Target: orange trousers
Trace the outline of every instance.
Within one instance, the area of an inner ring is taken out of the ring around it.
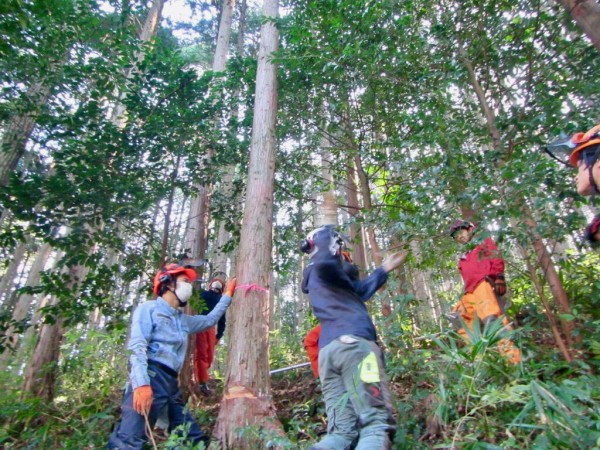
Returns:
[[[512,329],[506,316],[504,315],[492,286],[486,281],[482,281],[473,292],[464,294],[460,301],[456,304],[452,310],[459,312],[463,320],[469,329],[472,330],[476,316],[481,323],[491,315],[501,318],[506,330]],[[499,342],[498,346],[501,354],[508,359],[511,363],[516,364],[521,361],[521,352],[509,339],[503,338]],[[465,329],[461,328],[458,332],[466,341],[469,341],[468,335]]]
[[[318,343],[320,335],[321,329],[321,324],[319,324],[309,331],[304,340],[304,346],[309,358],[314,376],[318,379],[319,377],[318,361],[319,355],[319,350]]]
[[[208,371],[214,359],[214,354],[217,341],[216,336],[216,327],[211,328],[196,334],[194,361],[195,371],[197,382],[201,384],[209,381],[209,375]]]

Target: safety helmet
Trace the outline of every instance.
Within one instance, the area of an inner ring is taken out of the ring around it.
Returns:
[[[600,157],[600,124],[599,124],[584,133],[580,132],[568,137],[563,137],[544,147],[544,151],[558,161],[566,165],[577,167],[580,160],[585,160],[587,165],[590,166]],[[562,160],[568,154],[568,162]]]
[[[336,231],[333,225],[327,225],[316,229],[309,233],[306,238],[300,242],[300,250],[312,258],[317,253],[319,249],[327,249],[333,255],[334,255],[340,252],[344,245],[344,240],[341,234]]]
[[[572,136],[571,140],[575,144],[575,148],[569,158],[570,164],[576,168],[580,159],[587,159],[588,165],[592,165],[597,160],[600,155],[600,123],[585,133],[577,133]]]
[[[452,238],[458,230],[463,229],[467,229],[467,230],[475,227],[475,225],[471,222],[465,220],[457,219],[451,225],[449,229],[449,233]]]
[[[216,290],[222,293],[225,282],[221,279],[217,278],[214,278],[209,284],[208,288],[211,290]]]
[[[155,275],[153,283],[153,291],[155,295],[162,295],[161,286],[166,285],[172,282],[176,279],[178,274],[185,274],[188,278],[190,282],[194,281],[196,279],[197,275],[195,270],[175,263],[171,263],[166,265]]]

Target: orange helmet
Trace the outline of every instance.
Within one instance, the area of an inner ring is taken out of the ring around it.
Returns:
[[[570,155],[569,161],[572,166],[577,167],[579,160],[583,156],[582,151],[591,147],[600,145],[600,123],[585,133],[575,133],[571,138],[571,143],[576,146]],[[596,150],[596,160],[598,157],[598,153]],[[591,161],[592,165],[595,161]]]
[[[585,133],[579,132],[571,136],[564,136],[541,148],[554,159],[563,164],[569,166],[577,167],[580,160],[584,159],[589,167],[600,157],[600,123]]]
[[[171,263],[166,265],[155,275],[153,283],[153,291],[155,295],[160,295],[160,289],[163,284],[167,284],[175,280],[177,274],[185,274],[189,278],[190,282],[194,281],[196,279],[197,275],[195,270],[175,263]]]

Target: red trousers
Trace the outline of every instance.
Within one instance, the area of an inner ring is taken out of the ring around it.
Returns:
[[[198,383],[205,383],[209,381],[209,375],[208,371],[213,362],[215,347],[217,342],[216,337],[216,327],[212,327],[212,328],[196,334],[196,341],[194,359],[195,374]]]

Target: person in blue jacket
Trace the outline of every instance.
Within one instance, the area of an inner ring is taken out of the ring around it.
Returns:
[[[143,303],[137,307],[132,317],[131,332],[127,347],[130,353],[130,365],[129,380],[121,407],[122,417],[109,437],[108,449],[141,449],[147,440],[160,412],[166,409],[169,421],[169,431],[181,433],[180,425],[187,426],[187,441],[195,445],[203,441],[208,446],[209,437],[203,432],[194,418],[185,408],[178,385],[178,374],[183,364],[187,347],[188,335],[199,332],[214,326],[230,305],[235,287],[235,278],[230,280],[218,304],[208,315],[186,315],[179,308],[186,305],[192,294],[196,272],[192,269],[176,264],[168,264],[155,275],[154,282],[154,293],[159,297],[155,300]]]
[[[377,344],[376,331],[365,304],[387,280],[388,273],[402,264],[407,255],[403,251],[391,256],[369,276],[362,280],[351,277],[345,269],[342,255],[343,239],[330,225],[313,230],[302,243],[300,248],[309,255],[310,261],[303,274],[302,291],[307,294],[314,313],[321,324],[321,333],[319,339],[319,375],[328,419],[327,434],[321,441],[312,446],[310,450],[343,450],[350,447],[356,440],[356,450],[391,449],[390,435],[395,431],[395,421],[392,414],[388,384],[384,370],[381,350]]]

